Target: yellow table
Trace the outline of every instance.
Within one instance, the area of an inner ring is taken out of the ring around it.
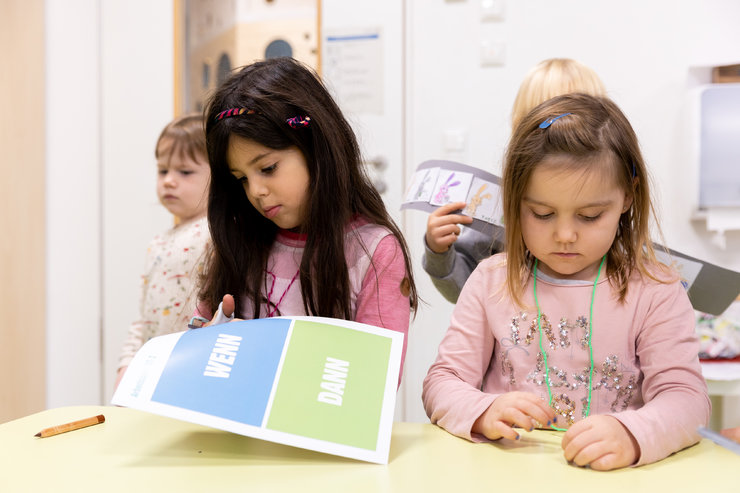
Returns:
[[[125,492],[129,493],[172,492],[333,491],[361,492],[389,491],[404,492],[531,491],[648,492],[652,493],[740,491],[740,457],[706,440],[655,464],[603,473],[568,465],[563,459],[560,447],[560,433],[547,431],[523,432],[521,441],[475,444],[453,436],[432,424],[394,423],[389,465],[371,464],[276,444],[130,409],[98,406],[84,406],[52,409],[0,425],[0,492]],[[106,423],[43,439],[34,437],[41,429],[98,414],[105,414]]]

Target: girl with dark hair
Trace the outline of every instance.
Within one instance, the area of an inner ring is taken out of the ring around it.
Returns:
[[[699,344],[694,331],[694,312],[677,273],[656,259],[649,228],[653,208],[648,183],[648,173],[633,129],[619,108],[607,98],[572,93],[543,102],[522,118],[514,131],[506,154],[502,182],[506,251],[481,262],[463,288],[436,359],[423,383],[423,401],[429,418],[452,433],[476,441],[520,438],[517,429],[550,428],[563,431],[562,445],[566,461],[600,470],[652,463],[700,440],[697,428],[707,424],[711,408],[698,359]]]
[[[347,319],[408,333],[410,312],[416,309],[417,297],[407,246],[398,227],[390,217],[381,198],[365,174],[356,137],[334,100],[315,73],[292,58],[273,58],[246,66],[228,78],[209,99],[205,112],[207,145],[211,171],[208,216],[214,248],[206,267],[200,294],[199,315],[216,323],[236,318],[261,318],[282,315],[307,315]]]

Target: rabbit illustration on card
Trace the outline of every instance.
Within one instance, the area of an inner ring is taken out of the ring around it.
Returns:
[[[424,195],[427,189],[426,188],[432,177],[430,172],[427,172],[418,187],[414,199],[417,200],[421,199]]]
[[[445,203],[449,202],[449,192],[450,188],[454,187],[460,184],[459,180],[452,182],[451,180],[454,178],[455,174],[454,172],[449,175],[444,184],[440,187],[435,196],[435,201],[438,203]]]
[[[466,212],[470,215],[475,215],[477,208],[481,204],[483,200],[491,199],[492,195],[489,193],[482,195],[485,190],[488,186],[488,184],[483,184],[476,193],[470,200],[469,204],[466,208]]]

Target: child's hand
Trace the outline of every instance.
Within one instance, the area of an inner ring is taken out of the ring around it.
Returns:
[[[450,245],[456,241],[461,230],[458,224],[469,224],[473,221],[472,217],[459,214],[450,214],[454,211],[462,209],[466,206],[466,202],[454,202],[441,206],[429,215],[425,237],[427,244],[432,251],[436,253],[442,253],[448,250]]]
[[[204,324],[203,327],[234,321],[241,320],[233,317],[235,310],[235,302],[233,296],[229,294],[223,296],[222,302],[211,320]]]
[[[222,310],[223,314],[227,317],[232,317],[234,313],[235,309],[235,302],[233,296],[229,294],[225,294],[222,300]]]
[[[544,426],[548,426],[557,419],[554,410],[536,394],[527,392],[509,392],[497,397],[484,413],[477,419],[472,428],[473,432],[481,434],[492,440],[506,438],[514,440],[519,439],[519,435],[512,427],[518,427],[531,431],[538,423]]]
[[[724,429],[720,431],[721,435],[725,436],[725,437],[740,443],[740,427],[734,427],[736,428],[732,428]]]
[[[588,466],[595,470],[609,470],[629,466],[635,463],[639,455],[639,447],[634,437],[616,418],[610,416],[594,415],[576,423],[564,434],[561,445],[564,451],[565,459],[579,466]]]

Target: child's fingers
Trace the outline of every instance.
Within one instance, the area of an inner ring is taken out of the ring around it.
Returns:
[[[235,302],[233,296],[229,294],[225,294],[223,298],[222,303],[222,308],[223,314],[227,317],[232,317],[234,313],[235,309]]]
[[[427,229],[431,229],[445,226],[449,225],[466,224],[470,224],[473,220],[471,217],[459,214],[450,214],[441,216],[429,215]]]
[[[500,416],[500,420],[511,424],[511,426],[519,427],[528,431],[532,431],[534,427],[532,416],[525,410],[520,409],[516,407],[508,407],[501,412]]]
[[[433,252],[441,253],[447,250],[451,244],[457,241],[458,237],[461,232],[461,228],[452,220],[446,216],[443,218],[438,218],[438,222],[433,222],[431,217],[427,227],[426,238],[426,243]]]
[[[737,428],[730,428],[721,430],[721,434],[726,437],[740,443],[740,427],[735,427]]]
[[[449,214],[449,215],[438,217],[436,224],[440,225],[449,224],[468,224],[472,223],[473,219],[472,217],[460,214]]]
[[[601,471],[607,471],[618,468],[625,466],[621,464],[619,455],[611,451],[610,452],[605,453],[599,457],[590,461],[588,464],[591,469]]]
[[[518,439],[519,434],[511,428],[515,427],[530,431],[540,422],[544,427],[555,420],[554,411],[538,396],[532,393],[515,391],[500,395],[492,403],[483,415],[476,422],[474,426],[479,432],[493,439],[504,437],[511,439]]]
[[[580,451],[582,449],[590,443],[589,439],[587,434],[583,433],[573,425],[563,436],[561,443],[561,447],[563,450],[565,459],[569,462],[572,462],[574,458]]]
[[[538,423],[543,426],[547,427],[556,422],[557,417],[554,410],[544,401],[538,398],[536,403],[535,401],[532,406],[527,409],[528,414]]]
[[[448,236],[457,237],[461,233],[461,229],[458,225],[453,223],[439,226],[433,230],[432,235],[441,240],[443,238]]]
[[[580,466],[589,465],[592,469],[609,470],[634,464],[639,456],[640,450],[639,445],[627,428],[612,416],[594,415],[576,423],[564,434],[561,444],[566,460]]]
[[[466,202],[452,202],[441,206],[431,213],[431,215],[439,217],[448,215],[458,210],[462,210],[467,205]]]
[[[625,458],[626,454],[622,448],[594,433],[582,433],[570,440],[566,446],[563,439],[563,444],[564,458],[569,462],[581,467],[588,466],[595,470],[605,471],[629,465],[630,461]]]
[[[506,438],[512,440],[518,440],[521,436],[510,425],[502,421],[494,421],[492,428],[494,433],[491,435],[494,437]]]
[[[580,466],[588,465],[592,461],[604,454],[597,451],[595,447],[601,440],[601,435],[598,433],[594,433],[590,422],[584,421],[580,421],[573,425],[563,436],[561,442],[561,446],[566,460]]]
[[[554,410],[543,400],[540,397],[530,393],[522,393],[520,402],[518,406],[521,411],[528,415],[528,417],[543,426],[547,426],[556,421],[556,415]]]
[[[593,462],[606,457],[611,452],[606,445],[606,444],[600,441],[591,441],[576,449],[573,447],[569,450],[564,451],[564,456],[567,461],[579,466],[584,466],[591,465]]]
[[[234,320],[235,303],[232,295],[226,294],[223,298],[218,308],[210,321],[201,326],[206,327],[230,322]],[[198,319],[204,320],[199,317],[194,317],[193,320]],[[191,328],[198,328],[191,325],[188,326]]]
[[[459,224],[470,224],[473,218],[459,214],[451,214],[452,212],[465,206],[465,202],[455,202],[440,207],[429,215],[427,223],[426,240],[428,245],[434,252],[441,253],[447,250],[450,245],[456,241],[461,231]]]

